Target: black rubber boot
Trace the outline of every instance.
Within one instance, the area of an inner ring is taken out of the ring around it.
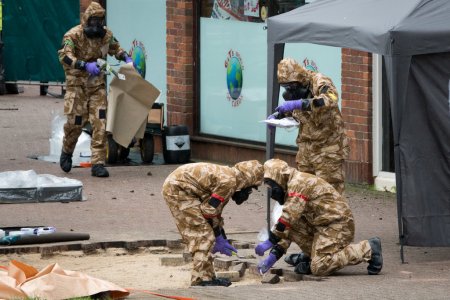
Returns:
[[[103,164],[94,164],[91,169],[91,175],[97,177],[109,177],[109,173],[106,168],[105,168]]]
[[[294,272],[298,274],[311,274],[311,270],[310,265],[311,261],[310,257],[303,253],[299,253],[295,258],[294,265],[295,265]]]
[[[285,256],[284,261],[288,264],[292,266],[296,266],[299,263],[304,261],[309,262],[310,262],[310,260],[309,256],[308,256],[302,252],[299,253],[291,254],[287,256]]]
[[[72,153],[66,153],[63,151],[61,151],[60,162],[60,166],[63,171],[67,173],[70,172],[70,171],[72,167]]]
[[[368,263],[369,263],[368,268],[367,266],[368,274],[371,275],[376,275],[381,271],[383,264],[383,259],[382,255],[381,242],[380,238],[376,237],[368,240],[369,243],[371,248],[371,258]]]
[[[215,278],[210,281],[203,281],[196,285],[201,286],[222,286],[227,287],[231,285],[231,281],[229,279],[223,278]]]

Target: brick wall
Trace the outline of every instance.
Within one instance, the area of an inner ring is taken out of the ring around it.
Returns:
[[[194,118],[194,38],[195,34],[194,29],[194,5],[192,0],[166,0],[166,27],[167,33],[166,37],[167,53],[167,120],[167,125],[186,125],[189,129],[191,136],[193,132]]]
[[[365,52],[349,49],[342,49],[342,93],[341,97],[342,103],[342,112],[344,119],[347,132],[350,139],[350,152],[349,157],[346,163],[346,182],[369,183],[373,183],[372,168],[372,54]]]

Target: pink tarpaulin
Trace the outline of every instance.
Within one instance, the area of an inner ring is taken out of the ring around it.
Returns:
[[[63,269],[56,263],[47,266],[40,271],[31,266],[25,264],[18,261],[12,260],[7,267],[0,268],[0,299],[9,299],[29,297],[37,297],[45,299],[65,299],[79,297],[84,297],[104,292],[108,292],[111,299],[116,299],[128,296],[128,291],[110,282],[92,277],[82,273]]]

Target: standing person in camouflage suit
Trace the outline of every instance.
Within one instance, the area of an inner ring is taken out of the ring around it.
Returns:
[[[299,133],[296,141],[299,147],[296,160],[298,170],[316,175],[331,184],[339,193],[343,194],[345,177],[343,167],[349,151],[348,140],[344,130],[344,123],[338,105],[338,93],[331,79],[325,75],[307,70],[291,58],[285,58],[278,65],[277,77],[280,85],[286,89],[282,96],[286,101],[275,109],[278,113],[277,118],[282,118],[287,115],[292,116],[300,123]],[[268,119],[276,117],[272,114]]]
[[[277,159],[265,161],[264,168],[264,182],[269,186],[271,197],[283,206],[282,214],[274,228],[269,235],[269,239],[258,244],[254,251],[261,257],[267,250],[271,249],[269,256],[258,265],[260,272],[265,273],[285,254],[292,240],[304,251],[299,254],[294,254],[284,261],[295,265],[295,272],[302,274],[312,274],[322,276],[326,276],[348,265],[354,265],[364,262],[368,262],[367,270],[370,275],[378,274],[381,270],[383,263],[381,248],[381,242],[379,238],[373,238],[354,244],[350,244],[354,238],[355,227],[351,210],[345,198],[324,180],[314,175],[302,172],[288,166],[287,162]]]
[[[120,46],[119,42],[114,37],[111,31],[105,27],[105,11],[99,3],[92,2],[84,13],[80,24],[69,30],[63,37],[62,48],[58,51],[59,59],[64,68],[66,79],[66,91],[64,99],[64,113],[67,117],[67,121],[64,127],[64,134],[60,165],[63,171],[70,172],[72,165],[72,155],[83,128],[88,121],[92,125],[91,158],[92,167],[91,172],[92,176],[103,177],[109,177],[109,172],[104,168],[106,152],[106,111],[107,105],[105,79],[96,62],[98,58],[106,59],[107,54],[113,55],[120,60],[132,65],[132,60]]]
[[[212,286],[227,286],[231,284],[229,280],[215,277],[212,253],[219,252],[229,256],[238,251],[229,244],[223,229],[223,220],[221,216],[224,207],[231,198],[238,206],[248,199],[250,192],[262,183],[263,175],[263,165],[255,160],[251,160],[238,163],[232,167],[218,165],[210,163],[193,163],[180,166],[167,177],[163,185],[162,194],[170,209],[182,238],[193,258],[193,267],[191,279],[191,285]]]

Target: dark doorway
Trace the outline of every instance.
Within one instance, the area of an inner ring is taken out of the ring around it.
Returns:
[[[395,172],[394,151],[394,145],[393,132],[391,112],[391,107],[389,99],[389,90],[387,80],[385,64],[383,58],[382,75],[382,171],[389,172]]]

